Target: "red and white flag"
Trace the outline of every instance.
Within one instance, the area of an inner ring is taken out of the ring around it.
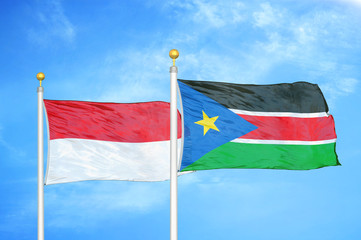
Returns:
[[[169,179],[170,165],[169,142],[170,136],[170,104],[165,102],[123,103],[107,103],[75,101],[44,100],[48,123],[49,136],[47,169],[45,183],[46,185],[60,183],[90,180],[116,180],[139,181],[160,181]],[[178,139],[181,135],[181,118],[178,112]]]

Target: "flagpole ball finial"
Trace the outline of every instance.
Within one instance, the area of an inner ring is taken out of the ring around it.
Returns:
[[[179,54],[178,50],[174,49],[172,49],[171,51],[170,49],[169,55],[171,59],[172,57],[173,61],[173,66],[175,66],[175,59],[178,58]]]
[[[39,72],[36,76],[36,77],[40,82],[40,87],[42,82],[45,78],[45,74],[41,72]]]

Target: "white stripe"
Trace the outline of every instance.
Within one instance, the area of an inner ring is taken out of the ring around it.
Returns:
[[[287,117],[307,118],[327,117],[329,116],[329,114],[325,112],[309,113],[303,113],[283,112],[257,112],[249,111],[234,109],[228,109],[237,114],[239,114],[254,116],[260,116]]]
[[[332,143],[336,142],[336,139],[325,140],[315,141],[302,141],[284,140],[267,140],[243,139],[239,138],[231,141],[232,142],[239,143],[243,143],[262,144],[271,144],[290,145],[316,145]]]
[[[164,141],[141,143],[110,142],[106,141],[78,139],[58,139],[49,141],[48,170],[47,172],[46,185],[60,183],[81,181],[88,180],[116,180],[139,181],[162,181],[170,179],[170,148],[169,141]]]

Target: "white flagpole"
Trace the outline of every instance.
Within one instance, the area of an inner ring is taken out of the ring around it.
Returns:
[[[41,84],[45,77],[44,73],[39,72],[36,77],[40,81],[40,85],[37,89],[38,101],[38,240],[44,240],[44,179],[43,175],[44,169],[44,161],[43,148],[44,144],[43,137],[43,94],[44,90]]]
[[[177,176],[178,172],[177,159],[177,74],[178,70],[175,64],[175,59],[179,56],[179,52],[175,49],[173,49],[169,52],[169,56],[173,59],[173,66],[170,67],[170,79],[171,85],[170,100],[170,240],[178,240],[178,222],[177,185]]]

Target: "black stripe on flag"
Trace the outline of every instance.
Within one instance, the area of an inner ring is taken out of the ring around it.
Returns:
[[[237,84],[220,82],[198,81],[183,80],[179,79],[182,82],[221,104],[227,108],[260,112],[284,112],[305,113],[328,112],[328,107],[324,97],[320,89],[317,84],[313,84],[306,82],[285,83],[279,84],[264,85],[242,84]]]

